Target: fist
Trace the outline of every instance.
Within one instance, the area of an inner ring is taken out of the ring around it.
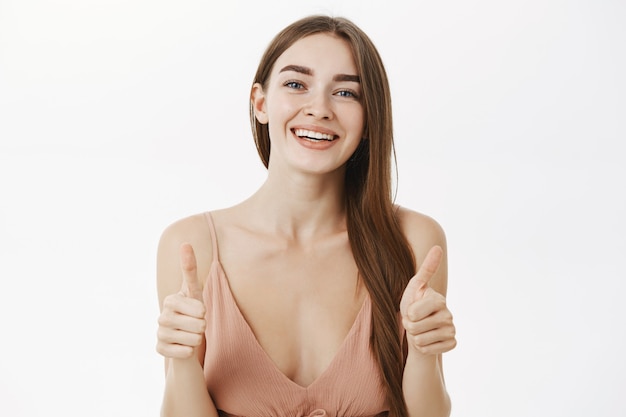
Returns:
[[[427,255],[417,273],[409,282],[403,294],[400,305],[403,326],[405,329],[409,348],[422,354],[433,355],[442,353],[452,350],[456,345],[455,335],[456,331],[451,313],[447,308],[445,296],[430,288],[429,283],[432,277],[437,273],[443,257],[442,247],[434,246]]]
[[[197,347],[201,345],[204,339],[204,332],[206,327],[205,316],[206,311],[202,298],[202,290],[198,280],[196,259],[192,246],[186,243],[180,247],[180,263],[182,274],[182,285],[180,291],[164,298],[162,310],[158,320],[157,343],[157,351],[162,355],[168,358],[178,358],[185,359],[193,356]]]

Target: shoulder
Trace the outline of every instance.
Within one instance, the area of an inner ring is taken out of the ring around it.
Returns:
[[[446,236],[443,228],[435,219],[429,216],[407,208],[397,206],[397,214],[400,226],[409,243],[417,255],[425,256],[432,246],[438,245],[445,249],[446,243]]]
[[[157,254],[157,278],[160,298],[179,290],[182,283],[182,273],[180,269],[180,246],[184,243],[189,243],[193,247],[197,263],[198,276],[202,285],[209,271],[212,260],[212,245],[210,228],[205,213],[199,213],[178,220],[167,226],[163,231],[159,240]]]
[[[203,247],[207,244],[211,246],[210,232],[209,225],[206,218],[207,213],[199,213],[178,220],[167,226],[162,233],[159,242],[159,247],[166,249],[171,246],[179,247],[183,243],[188,242],[193,246],[197,245]]]
[[[162,233],[159,242],[159,249],[158,256],[166,256],[174,253],[178,254],[178,249],[182,243],[188,243],[192,245],[197,258],[205,253],[211,254],[212,245],[209,225],[206,217],[207,213],[199,213],[178,220],[166,227]]]
[[[447,286],[447,244],[445,232],[441,225],[433,218],[425,214],[414,211],[410,209],[397,206],[397,216],[401,229],[407,240],[413,252],[415,259],[417,268],[419,268],[427,254],[433,246],[440,246],[443,250],[444,255],[438,272],[432,282],[434,287],[437,287],[438,291],[445,294]]]

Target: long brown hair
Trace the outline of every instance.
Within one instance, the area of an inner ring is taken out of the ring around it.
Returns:
[[[280,55],[297,40],[316,33],[329,33],[344,39],[350,44],[360,78],[365,119],[364,134],[365,138],[347,163],[345,181],[348,234],[352,250],[359,272],[372,300],[372,325],[371,348],[378,363],[387,388],[387,396],[391,411],[389,416],[406,417],[407,413],[402,390],[402,378],[404,363],[403,348],[399,333],[398,313],[401,296],[408,281],[415,272],[415,260],[405,237],[401,230],[393,203],[392,186],[392,160],[394,155],[390,90],[386,73],[380,55],[369,37],[348,19],[317,15],[304,18],[288,26],[273,39],[262,58],[253,81],[266,88],[273,65]],[[270,150],[269,127],[257,121],[251,104],[250,116],[253,133],[259,155],[266,168],[269,164]]]

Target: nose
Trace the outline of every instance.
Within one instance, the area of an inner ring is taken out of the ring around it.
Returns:
[[[318,92],[316,93],[312,93],[309,100],[303,110],[307,116],[311,116],[319,120],[328,120],[332,119],[334,115],[330,101],[328,95],[323,92]]]

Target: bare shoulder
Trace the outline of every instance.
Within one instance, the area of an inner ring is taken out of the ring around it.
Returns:
[[[180,247],[184,242],[192,245],[196,257],[198,276],[202,286],[208,274],[212,260],[212,244],[209,226],[204,212],[180,219],[169,225],[163,231],[159,241],[157,253],[157,284],[160,302],[168,295],[178,291],[182,284],[182,272],[180,268]]]
[[[432,217],[404,207],[398,207],[398,218],[401,228],[409,243],[413,251],[417,266],[419,268],[427,254],[433,246],[440,246],[443,250],[444,254],[441,265],[438,272],[431,282],[433,287],[445,295],[447,288],[447,244],[445,232],[441,225]]]
[[[181,244],[186,242],[191,244],[196,252],[211,249],[211,240],[209,227],[205,213],[198,213],[178,220],[166,227],[162,233],[159,243],[159,249],[167,249],[173,246],[177,251]]]
[[[398,207],[398,218],[403,231],[414,251],[419,252],[415,255],[421,254],[423,258],[433,245],[440,245],[445,251],[446,239],[445,232],[440,224],[433,218],[424,214],[402,207]]]

